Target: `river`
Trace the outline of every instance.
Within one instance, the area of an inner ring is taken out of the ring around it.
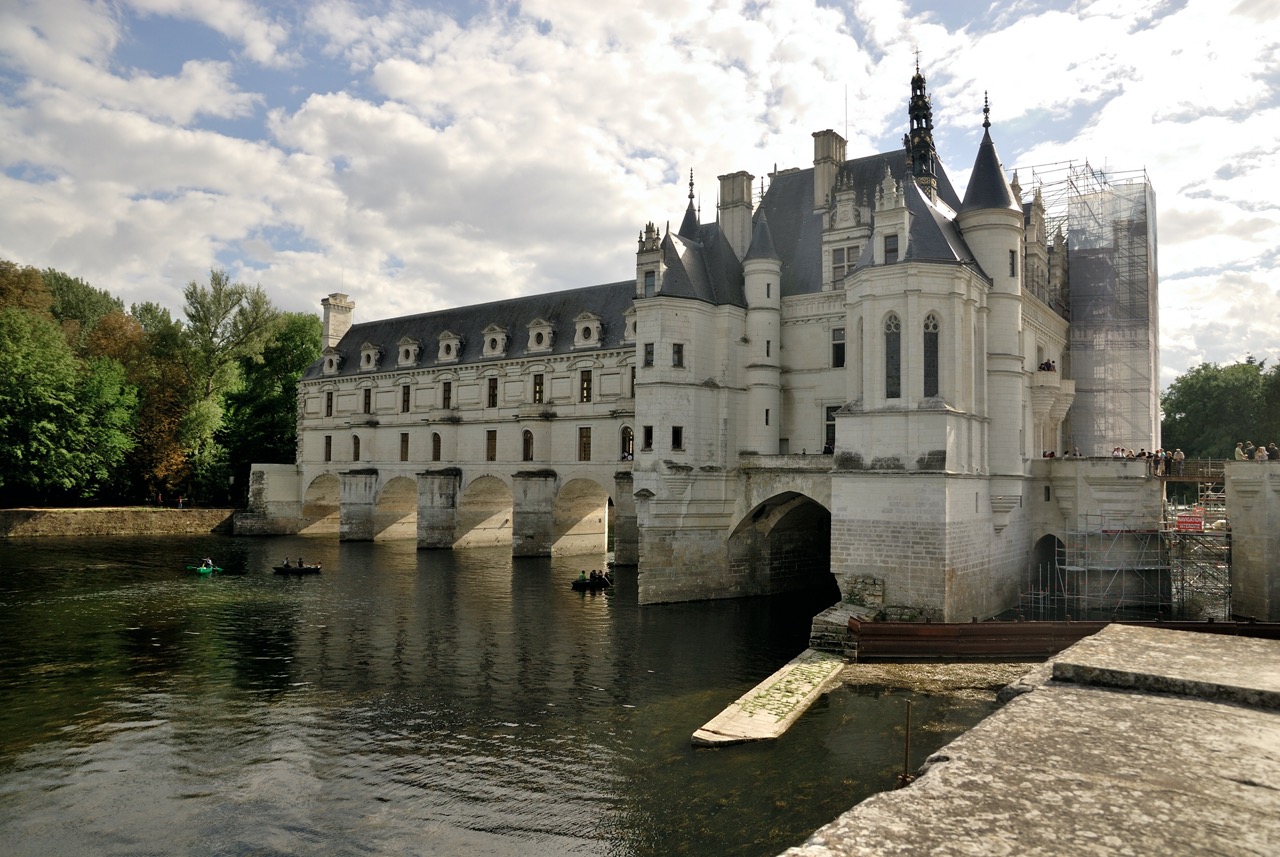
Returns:
[[[712,749],[693,749],[690,733],[806,646],[809,619],[830,597],[797,597],[637,606],[635,569],[619,569],[616,588],[600,594],[575,594],[567,584],[592,558],[512,559],[506,549],[420,553],[411,542],[348,543],[304,538],[249,539],[209,536],[0,541],[0,851],[10,856],[85,853],[100,855],[775,855],[868,795],[892,787],[902,765],[904,700],[913,700],[912,765],[990,712],[986,703],[895,690],[837,689],[822,699],[777,742]],[[319,576],[289,579],[270,572],[286,556],[324,563]],[[205,576],[186,569],[205,554],[228,571]]]

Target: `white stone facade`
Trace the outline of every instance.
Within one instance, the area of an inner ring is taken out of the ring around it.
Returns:
[[[327,353],[300,383],[299,452],[291,496],[280,473],[263,473],[284,529],[290,508],[303,509],[297,527],[338,530],[345,539],[413,533],[423,548],[510,542],[515,553],[547,554],[599,547],[609,527],[618,562],[637,562],[642,602],[763,594],[832,578],[844,594],[874,589],[889,612],[949,619],[989,616],[1011,605],[1036,540],[1070,527],[1064,508],[1049,514],[1031,502],[1053,479],[1031,471],[1046,450],[1063,454],[1074,383],[1066,376],[1070,323],[1040,288],[1023,288],[1052,276],[1039,197],[1024,206],[985,136],[963,201],[936,159],[923,77],[913,78],[912,131],[903,150],[847,161],[844,140],[832,130],[814,134],[814,167],[776,171],[760,199],[745,171],[720,176],[718,221],[700,224],[691,199],[682,226],[665,234],[650,223],[639,237],[634,281],[379,322],[351,323],[352,302],[340,294],[325,299]]]

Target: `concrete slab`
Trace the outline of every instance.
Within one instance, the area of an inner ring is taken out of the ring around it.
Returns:
[[[1280,714],[1269,704],[1272,671],[1280,660],[1280,643],[1115,626],[1059,655],[1053,665],[1054,678],[1038,685],[929,758],[920,777],[909,788],[874,795],[817,832],[802,846],[785,851],[786,857],[833,857],[837,855],[1225,855],[1255,857],[1280,854]]]
[[[808,648],[692,734],[692,743],[701,746],[719,746],[778,738],[820,696],[836,682],[845,664],[843,658]]]

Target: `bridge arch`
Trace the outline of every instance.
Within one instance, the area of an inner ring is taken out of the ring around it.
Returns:
[[[1066,592],[1071,588],[1066,565],[1065,544],[1057,535],[1050,533],[1044,535],[1036,541],[1028,559],[1028,567],[1022,593],[1026,604],[1046,618],[1056,618],[1056,613],[1065,608],[1061,606]]]
[[[607,550],[613,504],[609,491],[596,480],[588,477],[575,477],[563,482],[556,493],[552,519],[552,556],[570,555],[602,554]]]
[[[376,499],[374,528],[375,538],[383,539],[402,538],[416,538],[418,488],[416,480],[405,476],[395,476],[388,480],[380,489]]]
[[[828,590],[832,604],[840,599],[840,593],[831,569],[831,550],[830,546],[831,516],[827,507],[807,495],[785,490],[757,504],[735,526],[729,538],[728,553],[730,571],[744,581],[745,594],[768,594],[809,589]]]
[[[457,508],[454,547],[458,548],[511,545],[512,537],[513,495],[510,486],[500,478],[490,475],[484,475],[476,478],[466,485],[458,501]]]
[[[341,482],[336,474],[326,472],[319,475],[308,485],[303,498],[302,525],[299,532],[307,534],[337,534],[340,529],[340,510]]]

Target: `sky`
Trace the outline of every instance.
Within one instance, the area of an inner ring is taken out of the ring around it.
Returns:
[[[1280,0],[1019,0],[991,3],[968,0],[723,0],[581,0],[256,3],[249,0],[0,0],[0,259],[61,270],[132,303],[154,301],[181,315],[183,286],[217,268],[263,289],[282,310],[313,312],[331,291],[350,294],[360,321],[633,278],[636,237],[647,222],[680,222],[691,169],[703,221],[714,220],[718,174],[812,166],[812,133],[831,127],[847,137],[849,158],[900,148],[915,63],[927,77],[939,155],[961,195],[976,153],[986,93],[997,151],[1025,190],[1083,164],[1118,178],[1146,173],[1156,192],[1159,237],[1161,388],[1198,363],[1280,356]]]

